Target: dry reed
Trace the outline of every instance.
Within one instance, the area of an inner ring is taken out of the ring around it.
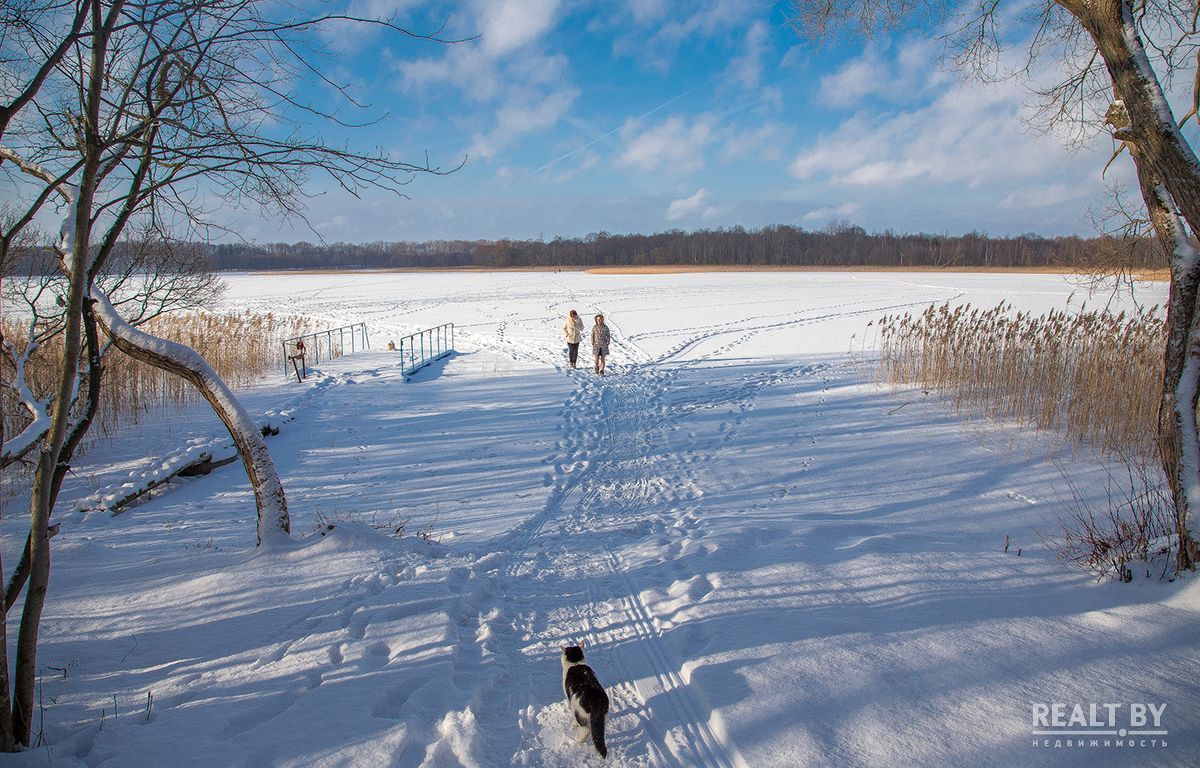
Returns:
[[[1154,457],[1166,326],[1157,308],[1130,312],[1086,311],[1075,314],[1055,310],[1037,317],[1004,304],[986,310],[965,305],[953,308],[948,304],[930,307],[919,315],[888,315],[879,322],[882,378],[889,383],[913,384],[950,395],[959,409],[977,409],[995,417],[1029,424],[1041,430],[1061,430],[1077,442],[1091,444],[1104,454],[1117,452]]]
[[[281,339],[310,332],[310,321],[306,318],[254,313],[222,314],[197,312],[165,315],[142,326],[147,332],[185,344],[197,351],[231,387],[242,388],[253,385],[269,374],[283,371]],[[137,422],[142,415],[154,410],[176,407],[197,401],[200,397],[191,384],[176,376],[136,361],[115,350],[109,350],[104,358],[100,405],[92,428],[101,435],[111,434],[121,424]],[[11,436],[21,431],[30,421],[27,413],[17,400],[11,385],[14,372],[7,359],[3,367],[3,386],[0,391],[5,434]],[[50,391],[54,365],[60,354],[61,346],[52,342],[32,355],[28,370],[32,391],[39,397]],[[10,342],[24,337],[25,327],[5,319],[4,336]]]

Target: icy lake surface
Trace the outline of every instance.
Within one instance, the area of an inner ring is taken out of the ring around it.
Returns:
[[[270,446],[288,491],[296,542],[282,551],[254,551],[254,503],[239,464],[175,483],[120,515],[72,512],[76,503],[221,432],[201,408],[162,414],[88,449],[65,488],[41,650],[46,744],[0,764],[138,768],[168,766],[723,766],[1192,766],[1200,739],[1195,703],[1200,693],[1200,592],[1194,576],[1170,583],[1140,573],[1131,586],[1096,582],[1059,564],[1043,543],[1076,491],[1097,502],[1107,494],[1105,463],[1052,437],[958,415],[934,397],[875,385],[870,364],[875,319],[945,301],[991,307],[1003,300],[1032,311],[1133,302],[1055,275],[884,273],[725,273],[670,275],[507,273],[231,275],[225,308],[308,315],[319,328],[366,322],[373,350],[323,364],[302,386],[279,375],[241,394],[252,414],[286,414]],[[1166,746],[1053,748],[1036,736],[1035,706],[1094,702],[1165,703]],[[558,647],[580,639],[611,700],[607,762],[576,742],[562,692]],[[585,341],[579,371],[568,371],[560,325],[568,309],[607,315],[614,335],[609,375],[595,377]],[[456,323],[457,353],[405,381],[386,342],[445,321]],[[23,536],[15,520],[4,525],[4,561],[12,567]],[[1161,303],[1166,286],[1146,283],[1136,300]]]

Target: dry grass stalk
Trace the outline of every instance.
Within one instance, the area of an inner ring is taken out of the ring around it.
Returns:
[[[888,315],[879,321],[882,378],[889,383],[917,385],[951,395],[959,409],[979,409],[994,417],[1030,424],[1041,430],[1061,430],[1080,443],[1092,444],[1103,454],[1118,452],[1148,457],[1156,456],[1157,416],[1162,375],[1165,322],[1157,308],[1113,315],[1107,311],[1086,311],[1075,314],[1055,310],[1037,317],[1004,304],[987,309],[947,305],[931,306],[921,314]]]
[[[266,376],[277,372],[283,367],[281,339],[310,332],[311,328],[308,318],[255,313],[227,314],[196,312],[170,314],[152,320],[143,327],[152,334],[184,343],[196,350],[234,388],[252,386]],[[121,424],[137,422],[142,414],[158,409],[170,408],[195,402],[200,396],[186,381],[111,350],[104,358],[101,400],[94,430],[103,435],[111,434]],[[14,372],[6,363],[0,395],[5,434],[18,434],[29,421],[26,411],[17,401],[11,386]],[[59,346],[52,342],[38,351],[30,360],[29,375],[32,390],[39,398],[52,388],[53,361],[61,352]],[[5,319],[5,337],[10,340],[24,337],[24,329]]]

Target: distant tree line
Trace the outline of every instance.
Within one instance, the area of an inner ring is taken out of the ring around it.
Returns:
[[[908,267],[1059,268],[1153,268],[1163,264],[1155,242],[1146,238],[1094,237],[1046,237],[1033,234],[996,238],[975,232],[963,235],[899,234],[889,231],[869,234],[862,228],[842,221],[816,231],[784,225],[749,230],[739,226],[689,232],[674,229],[651,235],[594,233],[582,237],[541,240],[448,240],[315,244],[307,242],[288,243],[174,244],[174,250],[186,245],[194,259],[198,250],[207,251],[212,268],[219,271],[383,268],[486,268],[702,265],[851,267],[856,266]],[[19,270],[20,257],[10,253],[9,272]],[[117,247],[113,262],[125,261],[124,248]]]
[[[884,232],[869,234],[861,227],[839,223],[815,232],[792,226],[770,226],[759,229],[736,227],[688,232],[673,230],[647,235],[617,235],[601,232],[577,238],[556,238],[552,240],[438,240],[419,242],[332,243],[220,244],[212,247],[213,267],[219,270],[261,270],[367,268],[476,268],[702,265],[949,267],[1090,267],[1098,264],[1150,269],[1162,263],[1153,243],[1145,239],[1046,237],[1030,234],[1003,238],[974,233],[956,236]]]

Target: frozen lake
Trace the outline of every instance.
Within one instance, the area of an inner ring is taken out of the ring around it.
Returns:
[[[419,272],[411,273],[239,274],[227,276],[227,308],[304,314],[331,326],[365,321],[377,341],[446,322],[455,322],[467,346],[505,346],[545,363],[554,363],[562,318],[575,307],[591,326],[590,315],[602,311],[628,346],[628,360],[707,359],[717,354],[764,359],[847,352],[851,347],[860,348],[868,324],[886,313],[922,309],[930,303],[966,303],[989,308],[1003,301],[1036,313],[1069,307],[1128,306],[1136,298],[1076,276],[1030,274],[863,272],[767,272],[617,275],[576,272]],[[1166,299],[1166,282],[1140,283],[1136,301],[1161,304]]]
[[[71,512],[71,504],[221,429],[201,408],[158,416],[90,450],[67,482],[42,644],[48,745],[9,759],[13,765],[472,768],[601,765],[663,767],[1192,765],[1200,739],[1194,708],[1200,649],[1200,589],[1194,579],[1099,583],[1058,563],[1045,544],[1074,495],[1103,504],[1109,467],[1049,436],[960,416],[932,398],[875,385],[861,354],[880,315],[948,301],[991,307],[1003,300],[1032,311],[1134,299],[1087,295],[1079,283],[1054,275],[891,273],[743,273],[620,275],[542,273],[229,275],[226,307],[308,315],[321,327],[366,321],[374,349],[324,364],[302,385],[278,376],[241,394],[251,412],[289,414],[269,444],[287,490],[296,543],[279,551],[254,551],[254,502],[238,465],[173,484],[121,515]],[[1168,744],[1060,749],[1038,745],[1032,712],[1052,703],[1161,702]],[[574,740],[561,686],[559,646],[579,639],[611,699],[606,764]],[[567,370],[560,326],[569,308],[610,317],[614,333],[610,376]],[[386,341],[444,321],[456,323],[459,352],[405,381]],[[5,529],[5,559],[12,563],[23,538]],[[1137,300],[1162,301],[1166,285],[1147,284]]]

